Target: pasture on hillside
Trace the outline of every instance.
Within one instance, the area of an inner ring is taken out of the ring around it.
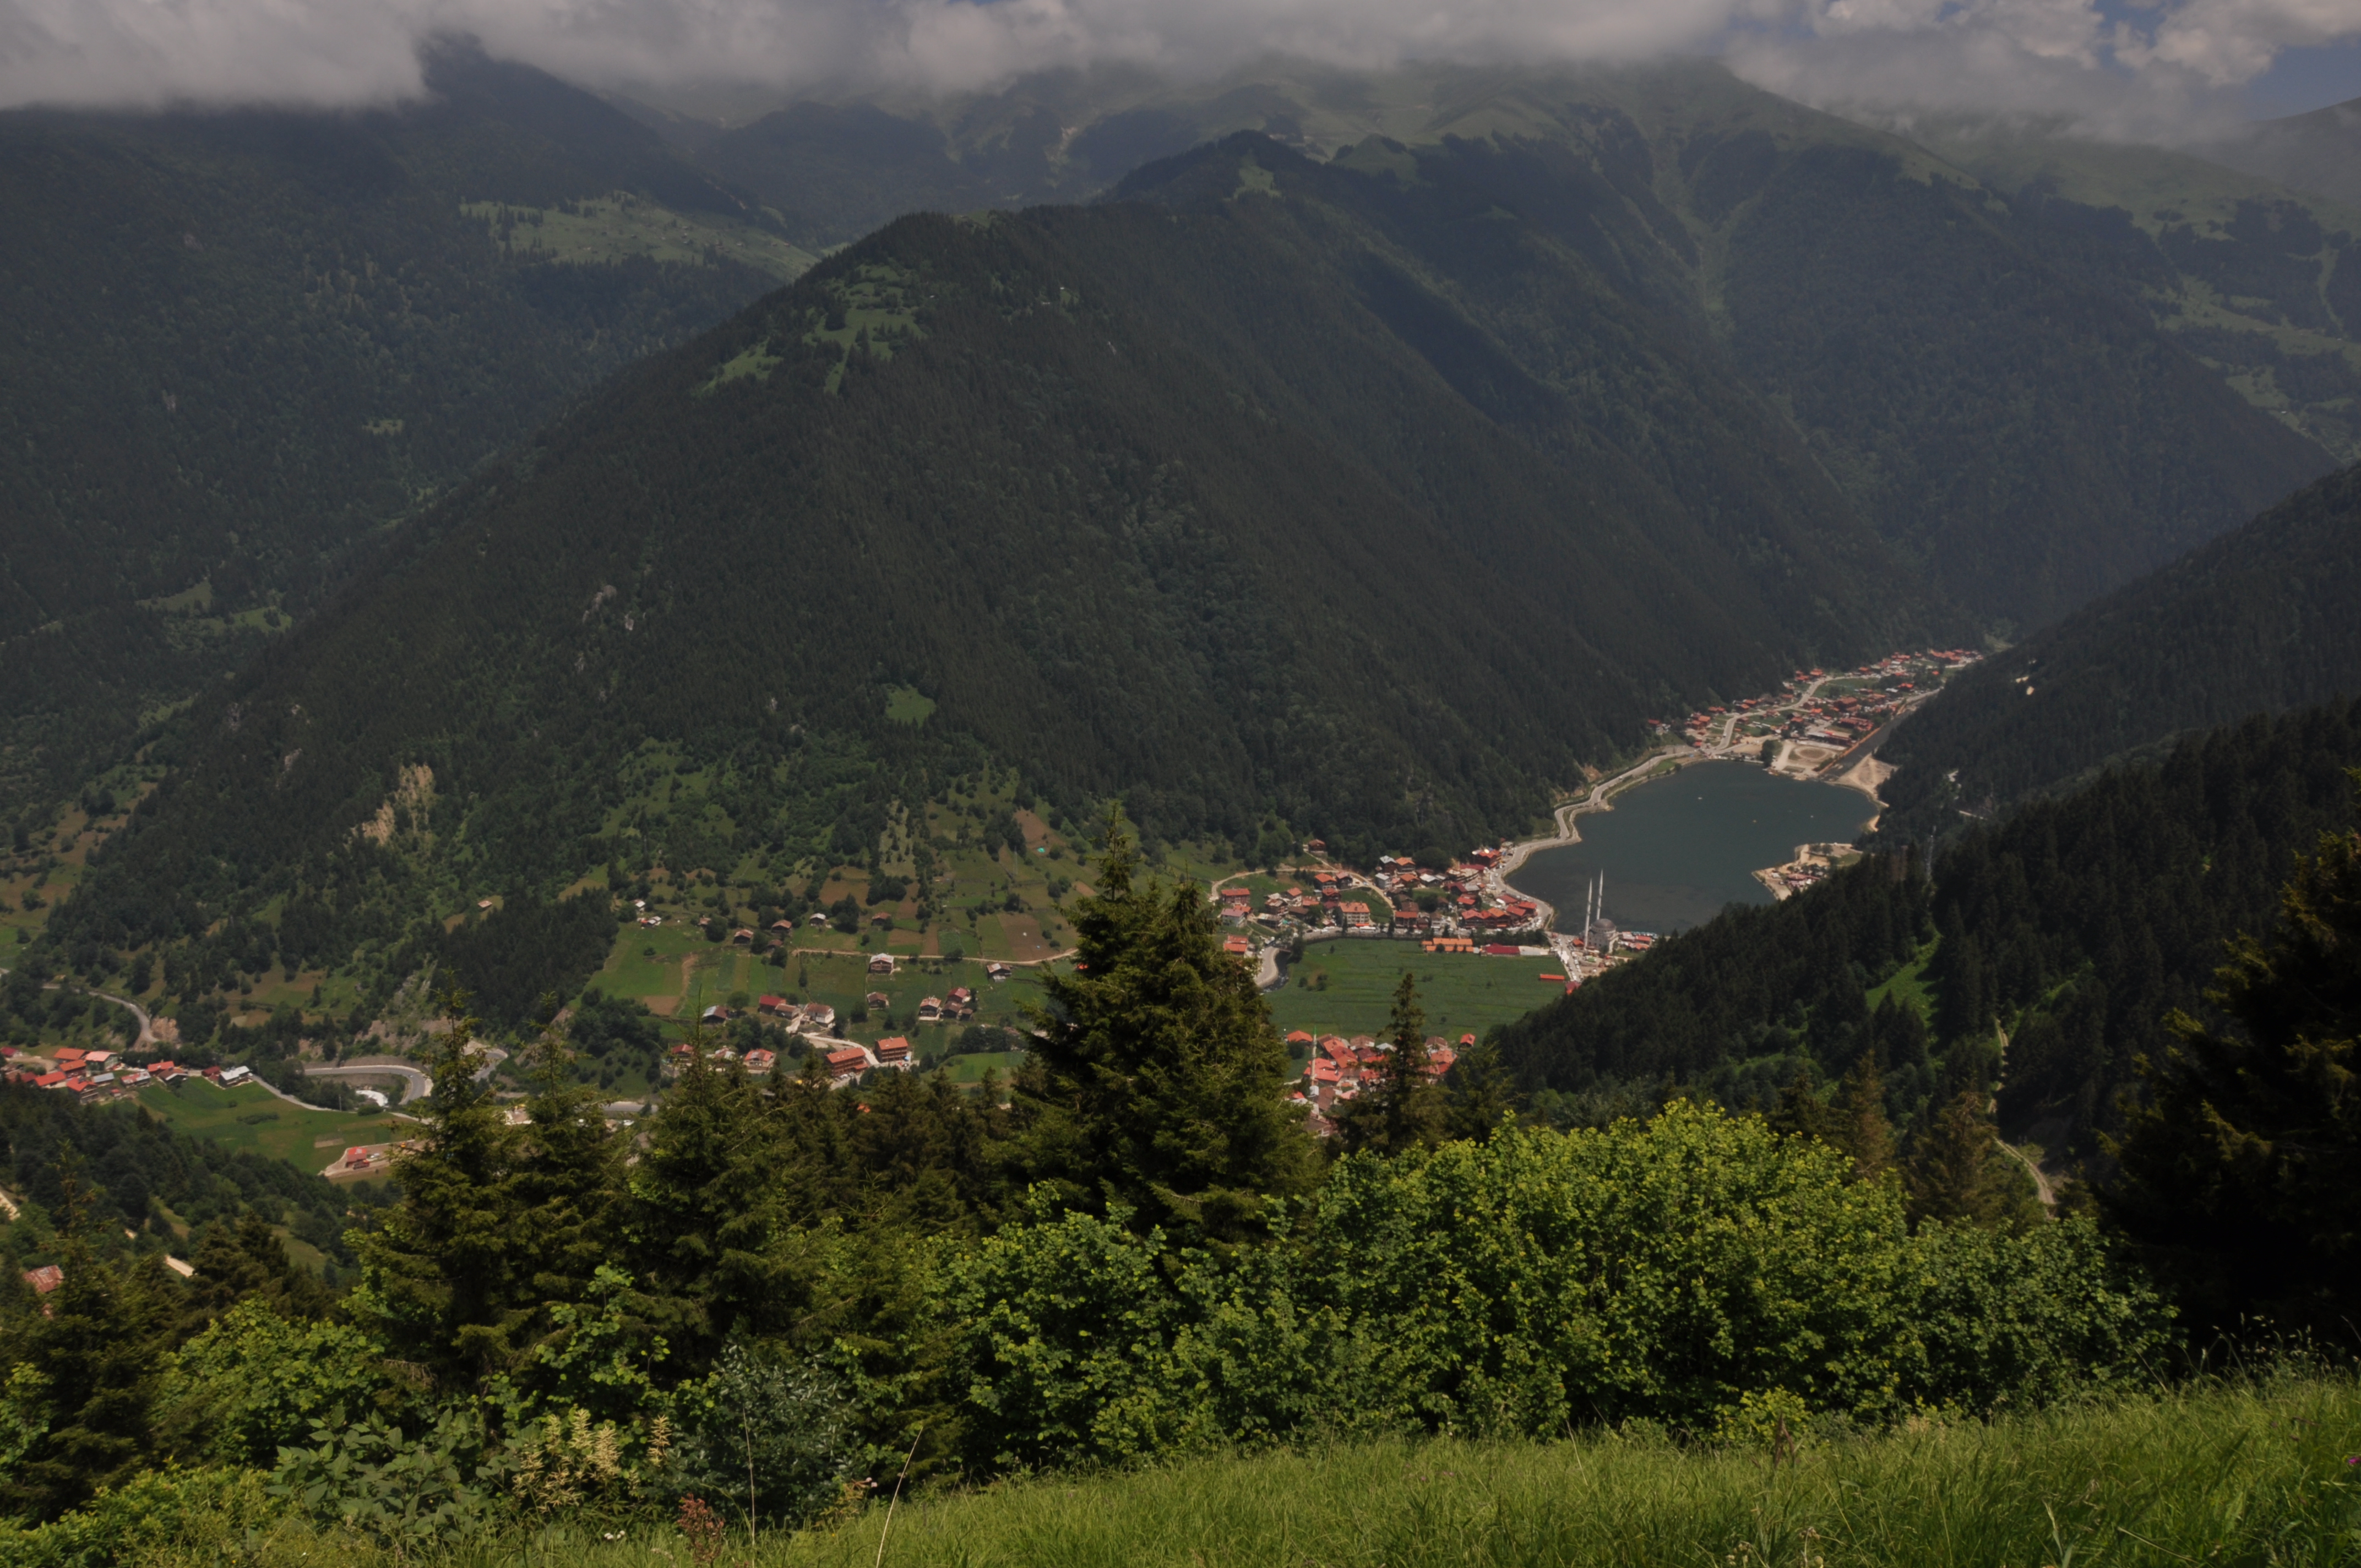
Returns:
[[[286,1162],[309,1174],[321,1173],[348,1146],[383,1142],[408,1135],[419,1124],[381,1113],[357,1113],[304,1107],[279,1098],[262,1085],[249,1082],[224,1090],[196,1077],[170,1086],[151,1081],[134,1091],[137,1102],[175,1129],[235,1148],[249,1149]]]

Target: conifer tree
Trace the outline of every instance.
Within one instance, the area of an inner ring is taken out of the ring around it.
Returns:
[[[1257,1230],[1265,1197],[1304,1190],[1316,1172],[1316,1151],[1300,1116],[1287,1105],[1285,1050],[1250,972],[1220,948],[1214,916],[1202,893],[1185,882],[1168,887],[1140,876],[1129,830],[1118,813],[1109,812],[1093,894],[1073,909],[1079,959],[1075,973],[1050,975],[1044,987],[1049,1004],[1030,1016],[1035,1040],[1014,1086],[1014,1169],[1026,1179],[1057,1183],[1078,1203],[1127,1210],[1140,1230],[1155,1225],[1210,1239],[1238,1238]]]
[[[1459,1054],[1442,1085],[1445,1102],[1444,1133],[1448,1139],[1482,1141],[1499,1130],[1504,1119],[1516,1113],[1521,1102],[1514,1079],[1501,1059],[1496,1045],[1488,1039],[1469,1046]]]
[[[573,1053],[563,1030],[552,1026],[526,1049],[526,1069],[533,1090],[525,1103],[527,1123],[513,1145],[520,1230],[514,1241],[528,1271],[522,1282],[535,1306],[580,1300],[600,1266],[612,1254],[620,1185],[620,1141],[608,1126],[596,1086],[575,1081]]]
[[[1987,1113],[1985,1094],[1971,1088],[1947,1102],[1915,1142],[1903,1176],[1908,1212],[1914,1223],[1967,1223],[1988,1227],[2020,1227],[2043,1218],[2037,1196],[2022,1166],[1999,1147],[1997,1130]]]
[[[1366,1079],[1361,1091],[1337,1117],[1338,1131],[1347,1151],[1391,1155],[1440,1143],[1445,1135],[1448,1113],[1442,1090],[1427,1076],[1430,1058],[1424,1039],[1425,1020],[1412,973],[1402,973],[1393,997],[1388,1036],[1392,1048],[1379,1064],[1373,1082]]]
[[[190,1253],[194,1272],[185,1288],[192,1307],[200,1319],[208,1318],[246,1299],[260,1299],[284,1319],[298,1320],[325,1318],[335,1305],[333,1294],[318,1277],[291,1262],[271,1223],[262,1215],[249,1210],[239,1216],[233,1227],[214,1221],[198,1231]]]
[[[2225,1327],[2243,1315],[2261,1315],[2281,1325],[2349,1336],[2354,1301],[2361,1299],[2361,831],[2324,834],[2282,891],[2279,922],[2266,941],[2238,937],[2207,998],[2225,1021],[2217,1028],[2177,1010],[2167,1020],[2172,1042],[2161,1057],[2138,1063],[2147,1103],[2130,1110],[2125,1136],[2111,1146],[2123,1175],[2101,1194],[2104,1212],[2145,1245],[2155,1266],[2177,1284],[2199,1321]],[[2352,774],[2361,806],[2361,770]]]
[[[63,1234],[58,1255],[64,1282],[41,1300],[41,1310],[16,1315],[0,1333],[0,1366],[32,1365],[45,1380],[39,1398],[49,1413],[49,1429],[0,1481],[0,1518],[14,1514],[45,1520],[85,1501],[100,1487],[118,1486],[149,1462],[156,1439],[151,1414],[184,1307],[177,1283],[165,1277],[159,1259],[104,1259],[92,1244],[93,1223],[82,1185],[69,1168],[59,1216]]]
[[[1782,1090],[1778,1101],[1766,1118],[1773,1129],[1788,1135],[1835,1143],[1838,1116],[1814,1086],[1808,1068],[1799,1064],[1790,1082]]]
[[[1877,1180],[1894,1166],[1895,1152],[1892,1128],[1885,1113],[1883,1083],[1873,1051],[1864,1051],[1848,1074],[1832,1106],[1833,1135],[1829,1140],[1844,1149],[1853,1159],[1855,1176],[1865,1182]]]
[[[385,1335],[397,1356],[430,1368],[446,1382],[467,1387],[507,1368],[515,1357],[517,1337],[533,1310],[529,1268],[517,1245],[522,1217],[514,1135],[469,1049],[477,1022],[456,996],[445,999],[453,1025],[433,1061],[434,1091],[425,1102],[425,1132],[395,1167],[403,1195],[378,1230],[350,1233],[364,1275],[351,1304],[354,1314]]]
[[[646,1143],[631,1173],[628,1223],[636,1272],[652,1293],[668,1303],[670,1330],[696,1354],[711,1354],[731,1332],[756,1333],[797,1313],[802,1296],[773,1244],[788,1228],[784,1208],[796,1201],[796,1173],[785,1162],[779,1119],[764,1105],[736,1063],[713,1062],[701,1031],[675,1081],[646,1125]]]

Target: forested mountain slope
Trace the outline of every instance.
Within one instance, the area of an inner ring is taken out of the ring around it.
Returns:
[[[0,115],[0,294],[10,324],[0,342],[0,816],[48,802],[120,753],[142,725],[235,665],[336,578],[351,551],[631,359],[708,326],[807,261],[750,206],[614,108],[539,72],[446,50],[429,60],[429,100],[372,114]]]
[[[1926,126],[1917,132],[1930,147],[2007,196],[2044,259],[2137,309],[2253,404],[2309,436],[2344,462],[2361,458],[2361,187],[2292,179],[2280,184],[2179,151],[2022,135],[1983,126],[1943,134]],[[2361,170],[2361,139],[2353,139],[2345,161]],[[2213,155],[2251,169],[2218,148]]]
[[[1417,272],[1293,181],[1377,181],[1301,162],[1258,139],[1209,150],[1178,171],[1240,196],[896,223],[709,336],[638,369],[413,530],[403,555],[335,613],[297,631],[189,718],[187,757],[60,917],[60,937],[84,954],[187,933],[294,888],[327,956],[345,951],[339,922],[421,894],[404,843],[465,886],[564,885],[585,866],[653,852],[615,809],[622,764],[644,742],[664,742],[733,774],[726,843],[765,857],[863,852],[840,826],[851,803],[924,798],[986,755],[1018,764],[1058,813],[1116,794],[1159,833],[1249,839],[1268,810],[1327,836],[1468,840],[1521,828],[1587,762],[1637,744],[1648,719],[1697,694],[1753,690],[1794,667],[1956,629],[1742,399],[1723,408],[1710,381],[1667,407],[1705,425],[1671,449],[1711,465],[1678,488],[1594,432],[1550,389],[1521,375]],[[375,842],[358,835],[421,764],[434,794]],[[937,705],[917,728],[886,717],[903,686]],[[1531,244],[1579,274],[1580,252],[1531,231]]]
[[[1872,857],[1831,877],[1825,887],[1765,908],[1734,908],[1499,1033],[1501,1055],[1529,1084],[1613,1107],[1677,1081],[1736,1103],[1768,1103],[1799,1073],[1826,1084],[1871,1057],[1882,1073],[1890,1113],[1906,1127],[1960,1090],[1999,1079],[2002,1125],[2055,1153],[2093,1154],[2093,1132],[2117,1126],[2116,1095],[2134,1082],[2136,1058],[2161,1056],[2169,1008],[2200,1014],[2230,937],[2268,931],[2295,855],[2312,852],[2322,831],[2352,825],[2356,799],[2348,770],[2361,764],[2361,704],[2345,701],[2223,728],[2186,740],[2163,760],[2120,769],[1939,845],[1929,880],[1913,850]]]
[[[1881,753],[1901,769],[1882,789],[1892,806],[1880,825],[1888,839],[1956,830],[1963,811],[1983,815],[2076,777],[2114,757],[2188,732],[2361,690],[2361,465],[2317,483],[2244,526],[2085,609],[1969,673],[1898,729]]]
[[[2005,631],[2039,624],[2258,510],[2330,466],[2316,444],[2361,440],[2345,410],[2341,318],[2321,301],[2348,234],[2268,183],[2213,167],[2224,198],[2128,260],[2114,219],[2008,163],[1990,187],[1910,142],[1800,107],[1704,64],[1621,71],[1425,67],[1362,74],[1273,65],[1189,90],[1127,74],[1048,73],[987,96],[930,103],[800,104],[699,143],[690,156],[774,203],[791,231],[834,240],[912,204],[981,207],[1089,195],[1139,161],[1246,127],[1309,158],[1392,178],[1397,192],[1349,203],[1421,258],[1506,352],[1629,451],[1677,442],[1679,426],[1660,422],[1660,389],[1710,375],[1801,433],[1848,502],[1957,602]],[[1580,250],[1655,334],[1680,337],[1686,363],[1644,377],[1591,374],[1591,295],[1521,264],[1532,228]],[[2294,302],[2294,251],[2311,258],[2311,302],[2286,305],[2320,342],[2257,336],[2230,306],[2262,274]],[[2207,291],[2206,334],[2158,331],[2198,324],[2155,302],[2166,284],[2176,300]],[[2268,415],[2295,399],[2292,428]]]

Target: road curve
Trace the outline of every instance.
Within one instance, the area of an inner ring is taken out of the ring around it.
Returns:
[[[404,1088],[399,1104],[407,1105],[432,1094],[434,1083],[430,1076],[416,1068],[395,1064],[312,1066],[305,1069],[305,1077],[334,1078],[398,1077],[403,1080]]]

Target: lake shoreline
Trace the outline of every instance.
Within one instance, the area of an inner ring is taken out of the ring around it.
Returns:
[[[1879,806],[1870,779],[1798,780],[1742,762],[1681,748],[1660,751],[1598,784],[1583,799],[1563,803],[1554,814],[1559,831],[1513,845],[1496,873],[1503,885],[1547,910],[1541,921],[1554,930],[1560,911],[1580,902],[1592,877],[1605,876],[1609,899],[1606,913],[1620,924],[1658,931],[1700,924],[1730,904],[1768,904],[1775,894],[1760,870],[1789,863],[1798,843],[1850,842]],[[1593,813],[1617,812],[1613,827],[1603,821],[1584,832],[1578,819]],[[1648,788],[1678,778],[1697,780],[1693,789],[1658,791]],[[1728,763],[1698,776],[1690,771],[1704,762]],[[1577,853],[1573,863],[1554,862],[1547,852]]]

